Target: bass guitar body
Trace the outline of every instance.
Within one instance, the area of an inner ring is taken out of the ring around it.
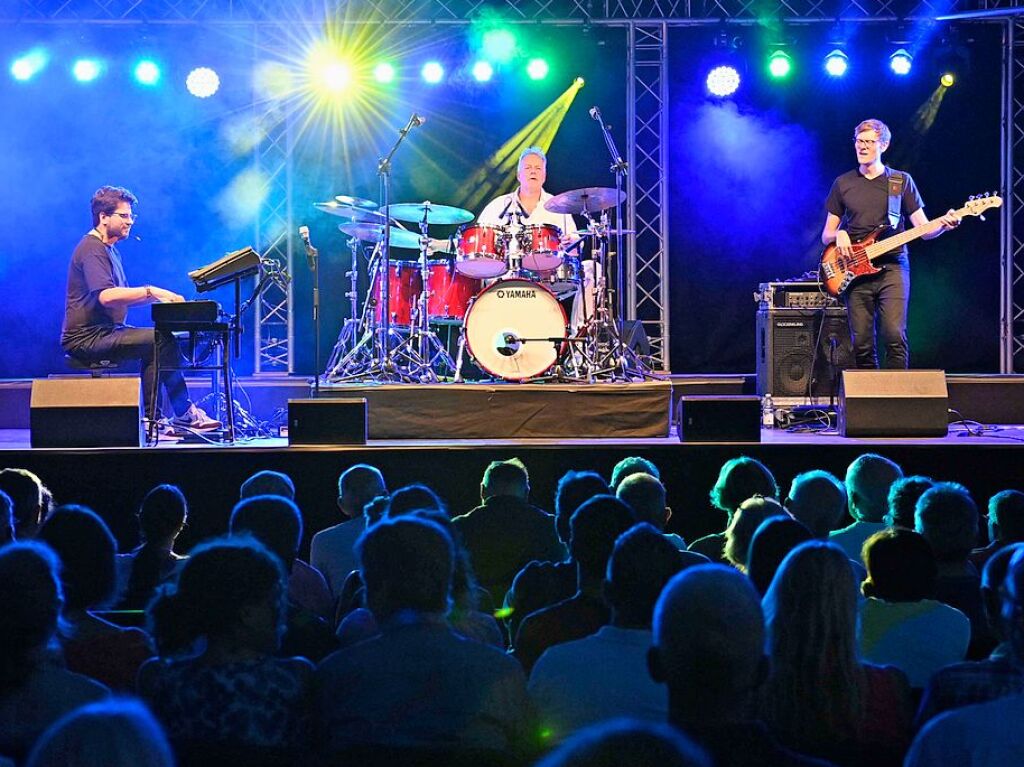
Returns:
[[[882,270],[872,264],[867,252],[868,246],[873,245],[885,228],[884,226],[852,245],[853,254],[849,256],[841,256],[834,242],[827,246],[822,254],[819,270],[820,279],[828,294],[837,298],[842,297],[856,279],[876,273]]]

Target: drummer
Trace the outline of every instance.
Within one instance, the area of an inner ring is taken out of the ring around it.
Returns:
[[[518,189],[508,194],[502,195],[491,201],[478,216],[478,224],[486,226],[509,226],[511,233],[516,236],[522,227],[549,224],[558,227],[561,232],[561,245],[563,249],[574,244],[578,241],[578,231],[572,215],[554,213],[544,208],[544,203],[553,196],[542,188],[546,179],[546,155],[540,147],[533,146],[523,150],[518,160],[517,171]],[[586,317],[592,316],[594,309],[594,261],[588,260],[583,262],[586,308]],[[584,305],[577,294],[573,303],[571,323],[574,332],[584,323]],[[514,235],[509,248],[514,255],[518,252],[517,240]],[[542,280],[546,279],[552,272],[538,274]]]

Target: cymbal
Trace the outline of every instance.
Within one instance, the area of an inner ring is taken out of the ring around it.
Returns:
[[[340,204],[345,206],[363,208],[361,209],[375,210],[379,208],[378,204],[370,200],[353,196],[345,195],[335,195],[334,200]]]
[[[426,215],[426,224],[457,224],[468,223],[474,219],[474,215],[469,211],[456,207],[426,202],[421,203],[408,203],[389,205],[388,214],[397,220],[420,223]]]
[[[313,206],[323,212],[336,216],[351,219],[358,222],[372,222],[383,223],[385,219],[384,215],[378,211],[341,203],[335,200],[330,201],[314,203]]]
[[[384,226],[378,224],[359,222],[338,225],[339,230],[348,235],[357,239],[374,243],[382,241],[384,232]],[[390,230],[390,243],[392,248],[405,248],[418,250],[420,246],[418,233],[392,226]]]
[[[616,203],[625,200],[625,193],[619,193],[616,189],[603,187],[589,187],[564,192],[551,198],[544,203],[544,208],[550,212],[561,214],[578,214],[591,213],[613,207]]]

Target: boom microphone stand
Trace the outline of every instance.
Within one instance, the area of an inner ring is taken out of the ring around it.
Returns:
[[[623,332],[625,281],[623,255],[623,231],[622,204],[624,180],[628,172],[628,164],[622,157],[618,150],[608,124],[604,123],[599,107],[595,106],[590,109],[590,116],[598,123],[607,148],[612,159],[610,170],[615,176],[616,199],[615,206],[615,218],[616,292],[614,323],[621,339]]]

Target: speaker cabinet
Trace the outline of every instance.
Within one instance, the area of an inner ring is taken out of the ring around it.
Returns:
[[[849,437],[942,437],[948,433],[948,395],[944,370],[843,370],[840,392],[839,427],[841,435]]]
[[[288,440],[290,445],[315,445],[366,444],[368,434],[368,413],[367,400],[363,398],[327,398],[314,399],[288,399]]]
[[[30,402],[30,424],[31,446],[56,448],[77,447],[140,447],[143,443],[141,389],[140,379],[135,376],[101,378],[68,378],[38,379],[33,381]]]
[[[836,392],[839,371],[853,364],[853,354],[844,306],[816,309],[769,308],[758,310],[756,319],[757,389],[759,396],[770,394],[774,397],[827,397]]]
[[[759,442],[761,434],[761,405],[759,397],[750,395],[684,395],[679,398],[677,410],[677,429],[680,442]]]

